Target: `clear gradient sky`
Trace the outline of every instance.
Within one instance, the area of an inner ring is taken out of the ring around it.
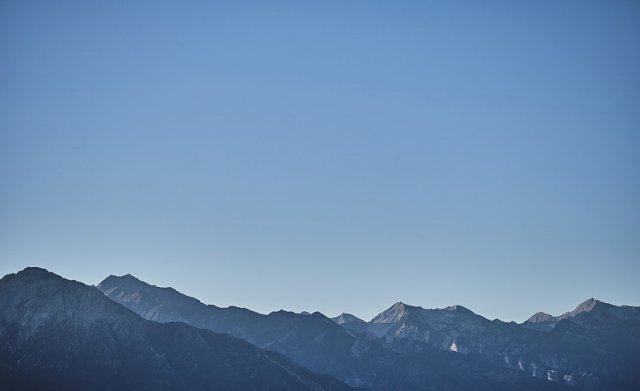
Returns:
[[[133,274],[156,285],[169,286],[219,306],[237,305],[264,312],[281,309],[319,311],[331,316],[347,311],[368,319],[398,301],[430,308],[460,303],[487,317],[521,321],[540,309],[557,315],[592,296],[615,304],[640,304],[640,1],[535,1],[525,2],[429,1],[298,1],[284,2],[20,1],[0,2],[0,275],[34,265],[94,285],[110,274]]]

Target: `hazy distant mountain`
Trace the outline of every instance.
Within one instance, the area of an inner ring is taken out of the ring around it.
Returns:
[[[592,298],[576,306],[574,310],[555,317],[549,314],[542,312],[537,313],[522,324],[526,327],[545,331],[549,331],[556,327],[560,321],[567,319],[579,324],[588,325],[584,322],[597,317],[608,316],[624,321],[640,320],[640,307],[624,306],[615,306]]]
[[[360,333],[364,331],[367,325],[367,322],[351,314],[346,313],[342,313],[342,314],[338,316],[331,319],[336,323],[340,325],[344,328],[355,333]]]
[[[640,365],[636,359],[640,354],[640,315],[638,307],[618,307],[591,299],[579,305],[574,311],[558,317],[536,314],[522,326],[497,320],[490,321],[461,306],[453,306],[442,309],[427,309],[397,303],[374,318],[365,328],[366,332],[385,339],[389,343],[399,340],[408,340],[424,342],[433,346],[465,354],[477,354],[497,365],[519,369],[536,377],[570,385],[591,389],[611,390],[638,389],[640,382],[638,372]]]
[[[358,374],[354,371],[350,358],[353,337],[341,327],[318,312],[308,315],[284,311],[279,311],[264,315],[245,309],[236,307],[222,308],[211,305],[205,305],[196,299],[182,294],[171,288],[161,288],[147,284],[129,275],[121,277],[110,276],[97,286],[106,296],[131,309],[146,319],[162,322],[183,322],[199,327],[222,333],[227,333],[244,339],[260,347],[280,352],[307,367],[321,372],[337,375],[342,379],[351,379],[353,384],[358,383]]]
[[[196,328],[183,323],[158,323],[144,320],[135,313],[107,298],[95,288],[64,279],[43,269],[28,268],[18,273],[7,275],[0,280],[0,383],[2,390],[306,390],[346,391],[351,388],[335,379],[314,373],[293,363],[279,354],[260,349],[238,338]]]
[[[265,315],[236,307],[222,308],[201,303],[170,288],[160,288],[145,283],[127,274],[122,277],[110,276],[97,286],[110,298],[135,311],[145,318],[163,322],[181,321],[200,327],[241,337],[258,346],[274,350],[317,372],[332,375],[350,384],[380,390],[539,390],[564,389],[559,385],[534,378],[517,370],[503,368],[474,355],[464,355],[437,348],[421,341],[398,340],[389,342],[368,333],[358,332],[358,328],[367,326],[366,322],[346,314],[332,320],[317,312],[310,315],[304,315],[281,311]]]

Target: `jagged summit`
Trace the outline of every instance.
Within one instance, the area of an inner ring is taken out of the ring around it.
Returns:
[[[126,274],[122,276],[117,276],[111,275],[98,284],[97,288],[108,297],[122,304],[127,303],[133,310],[142,315],[145,319],[157,321],[164,321],[163,314],[169,316],[175,311],[187,308],[191,311],[199,311],[203,304],[198,300],[194,298],[183,294],[170,287],[159,287],[147,283],[137,278],[130,274]],[[172,320],[179,321],[184,321],[184,319],[178,317]]]
[[[543,312],[537,312],[529,318],[526,322],[545,322],[553,320],[553,316],[547,313]]]
[[[144,284],[144,282],[134,276],[130,274],[126,274],[121,276],[114,275],[110,275],[97,285],[100,286],[104,286],[116,284],[127,283],[140,283]]]
[[[465,319],[476,314],[469,309],[461,305],[453,305],[439,309],[426,309],[420,306],[414,306],[408,305],[402,302],[396,302],[395,304],[375,317],[370,323],[399,323],[407,320],[410,315],[418,318],[442,316],[437,314],[448,314],[457,318],[461,316]]]
[[[597,307],[610,307],[611,305],[607,303],[591,298],[581,303],[572,311],[565,315],[575,316],[580,313],[593,311]]]
[[[129,290],[137,290],[138,293],[145,292],[149,292],[157,289],[177,295],[182,296],[187,296],[180,293],[172,287],[159,287],[148,283],[130,274],[126,274],[122,276],[110,275],[97,285],[97,288],[104,292],[114,288],[120,289],[125,287]],[[194,298],[188,297],[193,300],[197,300]]]
[[[407,305],[402,302],[397,302],[388,309],[384,311],[372,319],[370,323],[395,323],[400,322],[405,319],[408,315],[409,311],[413,308],[420,308]]]
[[[608,313],[614,316],[621,317],[628,316],[627,311],[619,307],[600,301],[594,298],[590,298],[585,301],[577,305],[573,311],[567,312],[559,316],[554,316],[547,313],[541,312],[536,313],[523,323],[524,326],[530,328],[543,331],[548,331],[553,329],[562,321],[568,319],[575,319],[580,317],[584,314],[593,313]],[[632,308],[631,312],[633,312],[633,306]]]
[[[29,277],[44,278],[52,277],[57,276],[51,272],[46,269],[38,267],[26,267],[26,268],[16,273],[6,275],[9,276]]]
[[[573,311],[567,312],[559,316],[555,316],[542,312],[538,312],[529,318],[525,323],[536,323],[557,322],[564,319],[571,318],[583,313],[590,312],[600,308],[605,309],[614,308],[615,306],[598,300],[593,298],[590,298],[585,301],[577,305]]]
[[[410,306],[406,304],[400,301],[399,301],[395,303],[388,309],[390,310],[394,310],[403,311],[405,310]]]

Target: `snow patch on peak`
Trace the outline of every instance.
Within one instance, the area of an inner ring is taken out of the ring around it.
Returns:
[[[338,324],[355,323],[366,323],[365,321],[351,314],[347,313],[343,313],[337,317],[331,318],[334,322]]]
[[[450,311],[454,311],[462,313],[472,313],[472,311],[465,307],[461,305],[454,305],[444,308],[444,310]]]

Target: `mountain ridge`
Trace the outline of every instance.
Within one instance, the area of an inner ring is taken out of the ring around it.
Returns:
[[[307,316],[286,311],[278,311],[265,315],[246,310],[241,313],[231,308],[223,308],[199,303],[197,307],[189,305],[181,307],[178,301],[170,294],[164,299],[166,291],[145,283],[136,289],[117,285],[117,280],[112,280],[99,284],[100,289],[109,297],[130,308],[145,317],[160,321],[184,321],[194,326],[231,334],[244,339],[260,347],[278,351],[298,363],[317,372],[332,375],[353,386],[367,387],[373,390],[385,390],[389,389],[415,391],[430,387],[443,390],[505,390],[509,389],[532,390],[555,389],[555,384],[533,378],[516,370],[493,365],[474,356],[458,355],[451,351],[438,349],[420,341],[399,341],[395,343],[377,338],[363,331],[346,327],[359,322],[345,322],[339,324],[319,312]],[[464,376],[460,376],[462,368],[466,368]],[[450,309],[445,313],[456,313]],[[128,300],[135,296],[137,300]],[[158,308],[158,303],[165,304]]]
[[[235,337],[195,328],[184,323],[158,323],[143,319],[133,311],[109,299],[96,288],[66,279],[40,268],[28,268],[20,272],[4,276],[0,281],[0,378],[5,390],[84,390],[135,390],[142,389],[167,390],[273,390],[345,391],[353,389],[341,382],[326,375],[319,375],[299,366],[280,354],[263,350]]]
[[[282,311],[294,313],[297,312],[282,309],[265,312],[256,311],[246,307],[235,305],[230,305],[226,307],[204,302],[195,297],[183,293],[172,287],[166,287],[150,284],[130,273],[127,273],[119,276],[112,274],[103,279],[96,287],[114,280],[129,280],[133,282],[141,283],[157,289],[165,289],[186,297],[190,298],[199,303],[221,309],[237,309],[250,311],[253,313],[265,316],[273,313]],[[520,323],[513,320],[504,320],[499,318],[493,319],[506,323],[515,323],[522,324],[544,317],[557,319],[562,317],[563,319],[572,313],[580,313],[588,310],[596,305],[622,307],[639,308],[640,306],[626,305],[614,305],[598,299],[591,297],[579,303],[573,310],[565,312],[558,316],[554,316],[543,311],[536,312],[528,318]],[[410,308],[432,310],[458,310],[475,314],[484,318],[490,319],[473,311],[464,305],[458,304],[454,304],[444,307],[425,308],[419,305],[411,305],[401,301],[397,301],[387,309],[382,311],[373,317],[369,322],[395,306],[401,305]],[[348,315],[367,322],[363,318],[351,313],[343,313],[330,319],[334,319],[344,315]],[[324,315],[322,311],[302,311],[297,313],[303,315],[318,312]]]
[[[337,377],[355,386],[365,386],[375,390],[393,389],[411,391],[432,387],[449,390],[552,389],[563,384],[589,390],[610,389],[628,390],[640,383],[632,360],[640,350],[640,312],[638,307],[613,305],[590,298],[559,317],[541,313],[534,315],[541,325],[551,319],[557,325],[551,330],[531,330],[530,325],[491,321],[460,305],[429,309],[397,302],[368,322],[347,313],[331,319],[318,312],[304,314],[281,310],[265,315],[235,306],[224,308],[205,304],[172,288],[155,287],[131,275],[108,277],[96,287],[65,279],[42,268],[30,267],[0,279],[0,308],[15,308],[9,311],[0,311],[0,338],[3,342],[0,376],[16,381],[28,381],[18,377],[6,368],[17,357],[5,349],[36,349],[19,360],[37,379],[47,375],[36,363],[45,361],[56,366],[72,365],[57,355],[62,353],[87,357],[83,365],[92,365],[108,357],[110,362],[119,362],[117,356],[76,349],[89,341],[103,341],[107,335],[109,344],[94,343],[107,353],[114,342],[129,335],[134,357],[146,351],[144,346],[164,346],[164,339],[156,336],[177,333],[182,336],[181,344],[215,360],[206,346],[193,342],[204,339],[215,345],[226,344],[239,351],[258,349],[250,345],[242,345],[215,334],[205,334],[184,324],[222,331],[255,342],[261,347],[277,351],[308,368]],[[169,362],[150,359],[143,374],[146,381],[174,384],[182,370]],[[42,330],[49,331],[50,338],[66,342],[31,345],[26,348],[17,341],[42,339]],[[39,292],[35,297],[30,290],[8,293],[5,288],[17,278]],[[601,365],[590,364],[584,358],[598,357],[604,351]],[[91,369],[98,375],[111,367],[107,365]],[[608,374],[612,365],[622,377],[613,378]],[[61,388],[69,378],[56,378]],[[280,366],[296,368],[296,364],[283,362]],[[269,367],[269,363],[253,361],[255,365]],[[154,321],[147,324],[139,315]],[[135,378],[135,374],[129,372],[125,378]],[[66,281],[57,285],[51,281]]]

